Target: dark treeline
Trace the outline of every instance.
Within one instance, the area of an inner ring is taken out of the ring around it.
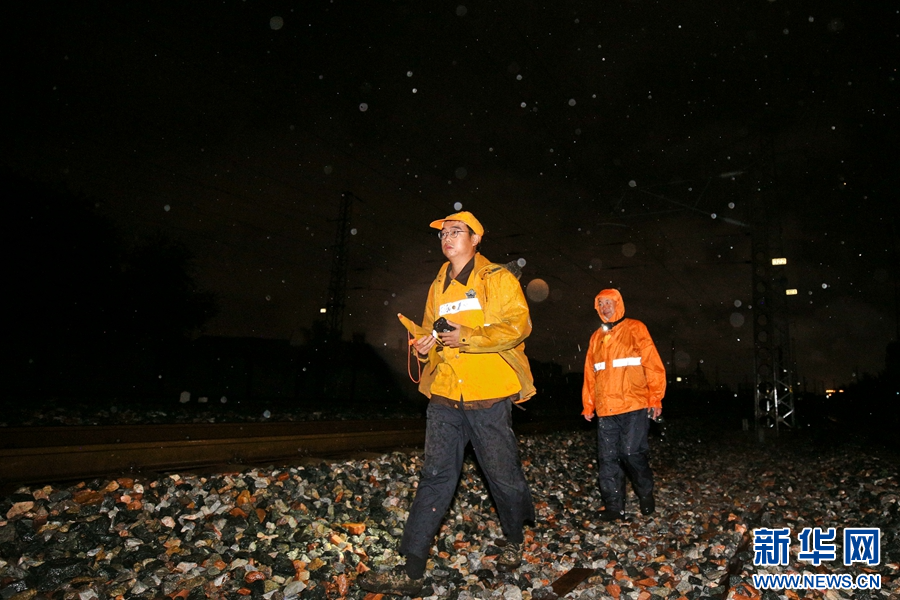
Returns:
[[[4,338],[2,361],[5,373],[5,393],[13,395],[89,391],[91,387],[116,378],[124,380],[138,368],[159,369],[166,348],[177,347],[199,330],[215,310],[212,296],[198,289],[190,275],[191,255],[184,246],[161,235],[139,240],[125,240],[99,212],[95,203],[67,192],[44,188],[16,176],[6,175],[0,184],[6,189],[7,209],[3,224],[3,241],[8,262],[6,293],[11,311],[3,322]]]
[[[3,224],[3,241],[8,263],[6,283],[8,315],[3,321],[2,365],[4,377],[2,404],[17,407],[48,399],[108,400],[139,399],[146,405],[170,405],[189,393],[193,402],[205,397],[209,408],[230,401],[254,410],[256,405],[318,407],[325,413],[338,407],[372,415],[405,413],[412,417],[424,412],[425,402],[408,379],[402,353],[385,357],[365,342],[364,334],[355,334],[352,341],[331,340],[319,322],[300,346],[284,340],[203,336],[203,326],[215,312],[215,298],[197,287],[191,275],[191,255],[184,246],[161,235],[127,240],[100,214],[95,203],[62,190],[51,190],[7,173],[0,182],[8,191],[7,212]],[[884,372],[862,376],[831,396],[797,393],[797,429],[810,428],[837,439],[849,432],[874,433],[898,429],[900,418],[895,408],[900,396],[900,343],[888,346]],[[746,421],[753,425],[753,393],[749,384],[736,390],[708,384],[698,371],[691,384],[670,382],[665,401],[666,418],[701,417],[722,428],[741,428]],[[518,420],[538,419],[548,415],[576,415],[580,413],[582,373],[564,373],[560,365],[531,361],[539,394],[515,414]]]
[[[809,398],[802,407],[807,415],[804,419],[812,425],[835,433],[852,432],[871,437],[878,442],[900,449],[900,438],[896,433],[900,427],[900,413],[897,409],[900,402],[900,342],[892,341],[886,348],[884,370],[874,375],[862,372],[856,379],[826,395]]]

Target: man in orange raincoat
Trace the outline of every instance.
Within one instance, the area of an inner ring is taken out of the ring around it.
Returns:
[[[585,362],[582,396],[584,418],[589,421],[598,416],[599,484],[604,507],[600,518],[605,521],[621,520],[624,516],[625,474],[629,477],[639,500],[641,513],[649,516],[655,509],[653,474],[648,461],[649,446],[648,441],[649,418],[657,419],[661,414],[666,385],[665,369],[647,328],[641,321],[624,317],[625,309],[621,295],[616,289],[605,289],[595,297],[595,307],[603,323],[592,335]]]

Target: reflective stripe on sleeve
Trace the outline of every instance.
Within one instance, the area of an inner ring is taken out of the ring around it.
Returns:
[[[605,370],[605,362],[594,363],[594,371]]]
[[[482,307],[478,298],[468,298],[465,299],[440,305],[438,311],[438,316],[443,316],[471,310],[481,310]]]
[[[613,360],[612,365],[613,368],[629,366],[641,366],[641,356],[631,357],[615,359]]]

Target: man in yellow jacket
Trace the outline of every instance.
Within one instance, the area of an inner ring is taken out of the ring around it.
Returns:
[[[531,493],[524,476],[511,421],[511,405],[525,400],[536,393],[523,343],[532,330],[528,306],[517,278],[502,265],[492,263],[477,252],[485,229],[471,213],[464,210],[429,224],[438,231],[442,251],[448,261],[441,267],[429,290],[421,329],[432,333],[418,337],[412,344],[424,369],[419,388],[428,398],[425,456],[421,477],[405,528],[399,551],[407,558],[402,570],[377,573],[371,571],[358,581],[361,588],[376,593],[416,596],[422,591],[426,562],[436,534],[455,493],[463,463],[465,447],[470,441],[488,484],[507,541],[496,561],[497,569],[511,572],[521,564],[525,521],[535,521]],[[445,319],[436,327],[435,320]]]
[[[589,421],[598,416],[599,487],[605,505],[600,518],[608,522],[624,518],[625,472],[631,481],[638,498],[642,514],[649,515],[655,511],[653,474],[648,461],[648,418],[660,417],[666,385],[665,367],[645,325],[638,320],[625,318],[625,307],[620,293],[614,289],[605,289],[595,297],[595,307],[603,323],[592,335],[585,360],[582,396],[584,418]]]

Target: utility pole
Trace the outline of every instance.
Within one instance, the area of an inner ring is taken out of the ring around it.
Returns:
[[[794,395],[790,337],[786,306],[786,279],[784,275],[785,258],[782,252],[781,225],[776,210],[778,199],[772,135],[762,134],[761,139],[761,151],[756,188],[751,193],[751,256],[752,275],[755,389],[755,423],[759,440],[764,439],[766,429],[773,429],[777,435],[782,426],[795,428]]]
[[[351,192],[342,192],[336,230],[335,242],[332,248],[332,260],[326,304],[326,323],[328,340],[333,343],[339,342],[342,338],[343,330],[343,318],[345,306],[348,258],[348,235],[350,231],[350,213],[353,200],[358,199]]]

